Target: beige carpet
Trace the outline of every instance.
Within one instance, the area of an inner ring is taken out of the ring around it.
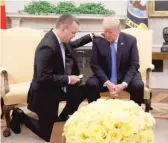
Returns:
[[[162,89],[153,89],[152,92],[153,93],[152,100],[152,107],[155,109],[150,112],[152,113],[154,117],[162,119],[168,119],[168,90]]]

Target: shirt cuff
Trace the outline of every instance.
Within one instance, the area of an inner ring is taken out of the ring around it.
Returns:
[[[90,33],[90,36],[92,40],[95,38],[95,34],[94,33]]]
[[[93,41],[93,36],[91,32],[90,35],[90,36]]]
[[[107,85],[106,85],[109,80],[107,80],[103,85],[103,87],[107,87]]]
[[[68,76],[68,84],[72,83],[71,82],[70,76]]]
[[[126,82],[122,82],[122,84],[124,84],[127,88],[128,84]]]

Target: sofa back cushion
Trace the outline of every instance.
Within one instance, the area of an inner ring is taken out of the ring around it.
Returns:
[[[9,83],[17,83],[31,81],[33,74],[33,66],[35,50],[40,41],[43,37],[44,36],[44,32],[41,30],[37,30],[28,28],[20,27],[15,27],[17,28],[13,28],[5,30],[0,30],[0,36],[1,42],[0,40],[1,45],[0,52],[0,66],[4,67],[7,70],[9,78]]]
[[[130,28],[128,29],[124,29],[123,32],[127,33],[134,36],[134,38],[135,36],[137,40],[137,44],[139,53],[140,64],[140,68],[139,71],[141,72],[143,80],[147,79],[146,78],[146,71],[148,67],[152,64],[152,30],[144,30],[136,28]]]

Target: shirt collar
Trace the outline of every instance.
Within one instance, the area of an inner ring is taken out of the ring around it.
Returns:
[[[52,31],[55,35],[60,45],[62,43],[58,35],[57,34],[55,29],[52,30]]]
[[[115,41],[113,41],[117,44],[118,44],[119,34],[118,35]]]

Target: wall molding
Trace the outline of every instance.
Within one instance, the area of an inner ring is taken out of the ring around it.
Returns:
[[[50,19],[57,19],[60,15],[53,14],[43,15],[37,15],[29,14],[25,12],[20,12],[22,13],[7,13],[7,17],[10,18],[37,18],[41,19],[41,18],[45,19],[43,18]],[[79,19],[83,19],[96,20],[104,20],[102,19],[106,16],[102,15],[88,14],[72,14],[75,16]],[[124,16],[118,15],[118,18],[121,20],[125,20],[126,16],[122,15]]]

